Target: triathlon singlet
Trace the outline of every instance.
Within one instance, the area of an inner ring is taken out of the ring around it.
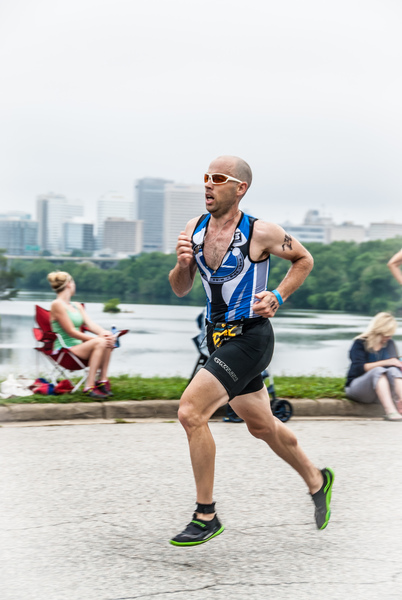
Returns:
[[[201,277],[207,298],[207,309],[206,316],[207,320],[214,323],[221,322],[228,322],[245,318],[255,318],[260,317],[252,310],[252,306],[255,302],[255,294],[266,290],[269,271],[269,258],[256,262],[251,261],[249,254],[249,248],[254,224],[257,219],[243,213],[234,233],[231,244],[218,269],[214,271],[207,265],[203,251],[204,241],[211,215],[209,214],[201,216],[194,230],[192,237],[194,255]]]

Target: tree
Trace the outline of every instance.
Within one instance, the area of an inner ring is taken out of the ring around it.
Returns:
[[[347,311],[372,315],[384,309],[402,315],[402,299],[401,288],[387,268],[387,261],[401,246],[402,239],[372,241],[359,244],[351,242],[336,242],[326,245],[317,243],[305,244],[315,260],[314,268],[304,283],[286,302],[286,307],[306,309]],[[201,306],[205,304],[205,295],[200,277],[197,273],[191,292],[183,298],[177,298],[170,287],[168,275],[176,263],[176,254],[167,255],[160,253],[146,253],[120,261],[115,268],[103,270],[89,261],[84,263],[63,263],[59,269],[70,272],[76,282],[80,293],[95,292],[105,300],[112,294],[126,302],[141,303],[195,305]],[[27,289],[38,290],[48,290],[47,274],[56,267],[42,257],[32,261],[13,261],[14,270],[20,272],[18,285]],[[288,261],[272,256],[268,289],[276,289],[291,265]]]

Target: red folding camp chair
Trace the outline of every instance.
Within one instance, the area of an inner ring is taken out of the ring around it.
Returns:
[[[35,339],[43,345],[34,348],[42,355],[45,356],[51,365],[51,371],[49,375],[52,384],[56,384],[58,378],[68,379],[68,371],[84,371],[78,382],[72,390],[72,393],[78,390],[86,378],[89,370],[88,364],[88,360],[81,359],[72,353],[68,348],[64,347],[64,343],[61,337],[52,331],[50,320],[50,312],[36,304],[35,309],[35,316],[38,327],[33,329]],[[57,338],[63,347],[60,350],[54,351],[54,343]],[[129,330],[120,330],[119,336],[124,335]],[[87,330],[83,325],[80,330]]]

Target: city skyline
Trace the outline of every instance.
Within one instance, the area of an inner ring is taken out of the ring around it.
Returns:
[[[302,224],[305,214],[310,210],[318,210],[322,216],[333,220],[335,224],[353,223],[367,227],[374,222],[382,223],[386,222],[395,223],[402,223],[402,209],[393,215],[385,213],[382,205],[377,212],[369,213],[364,206],[358,206],[356,210],[348,211],[338,211],[324,202],[317,204],[303,204],[296,210],[291,211],[286,206],[276,214],[287,215],[283,217],[278,217],[275,221],[281,224]],[[146,177],[134,180],[130,191],[126,193],[116,189],[103,191],[96,199],[95,195],[87,202],[77,195],[70,197],[65,193],[49,189],[46,193],[39,193],[29,202],[24,202],[20,204],[11,204],[16,207],[8,212],[6,203],[1,203],[3,213],[13,213],[17,212],[29,214],[33,220],[37,220],[37,201],[38,197],[50,195],[63,196],[71,203],[83,204],[83,217],[97,228],[101,222],[99,218],[99,202],[108,195],[121,198],[124,202],[132,203],[134,212],[138,212],[138,200],[135,189],[139,181],[146,180],[163,180],[158,177]],[[243,200],[240,209],[257,217],[264,219],[264,215],[257,212],[263,213],[271,208],[264,207],[251,195],[250,190]],[[185,187],[200,186],[204,187],[202,183],[186,183],[169,180],[164,180]],[[203,207],[203,212],[207,210]]]
[[[145,178],[160,178],[187,185],[202,185],[202,176],[211,160],[222,154],[238,154],[250,163],[255,178],[242,206],[264,220],[301,222],[306,210],[313,208],[332,216],[336,222],[402,221],[402,178],[399,165],[402,150],[401,83],[399,75],[402,53],[399,27],[402,17],[402,6],[393,0],[341,0],[335,5],[316,0],[276,2],[252,0],[246,6],[235,0],[204,0],[202,11],[197,11],[185,0],[173,0],[168,4],[160,0],[140,4],[125,0],[97,2],[93,0],[39,0],[35,2],[5,0],[0,13],[0,50],[0,69],[3,90],[0,99],[0,210],[8,206],[34,214],[35,196],[52,191],[85,205],[85,218],[95,220],[97,199],[113,189],[132,201],[134,181]]]

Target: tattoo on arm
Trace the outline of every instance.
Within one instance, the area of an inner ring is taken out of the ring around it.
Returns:
[[[278,308],[278,303],[274,301],[272,301],[270,305],[270,307],[271,309]]]
[[[285,233],[284,242],[282,245],[282,250],[285,251],[285,248],[288,247],[290,251],[291,249],[292,251],[292,238],[290,235],[286,234]]]

